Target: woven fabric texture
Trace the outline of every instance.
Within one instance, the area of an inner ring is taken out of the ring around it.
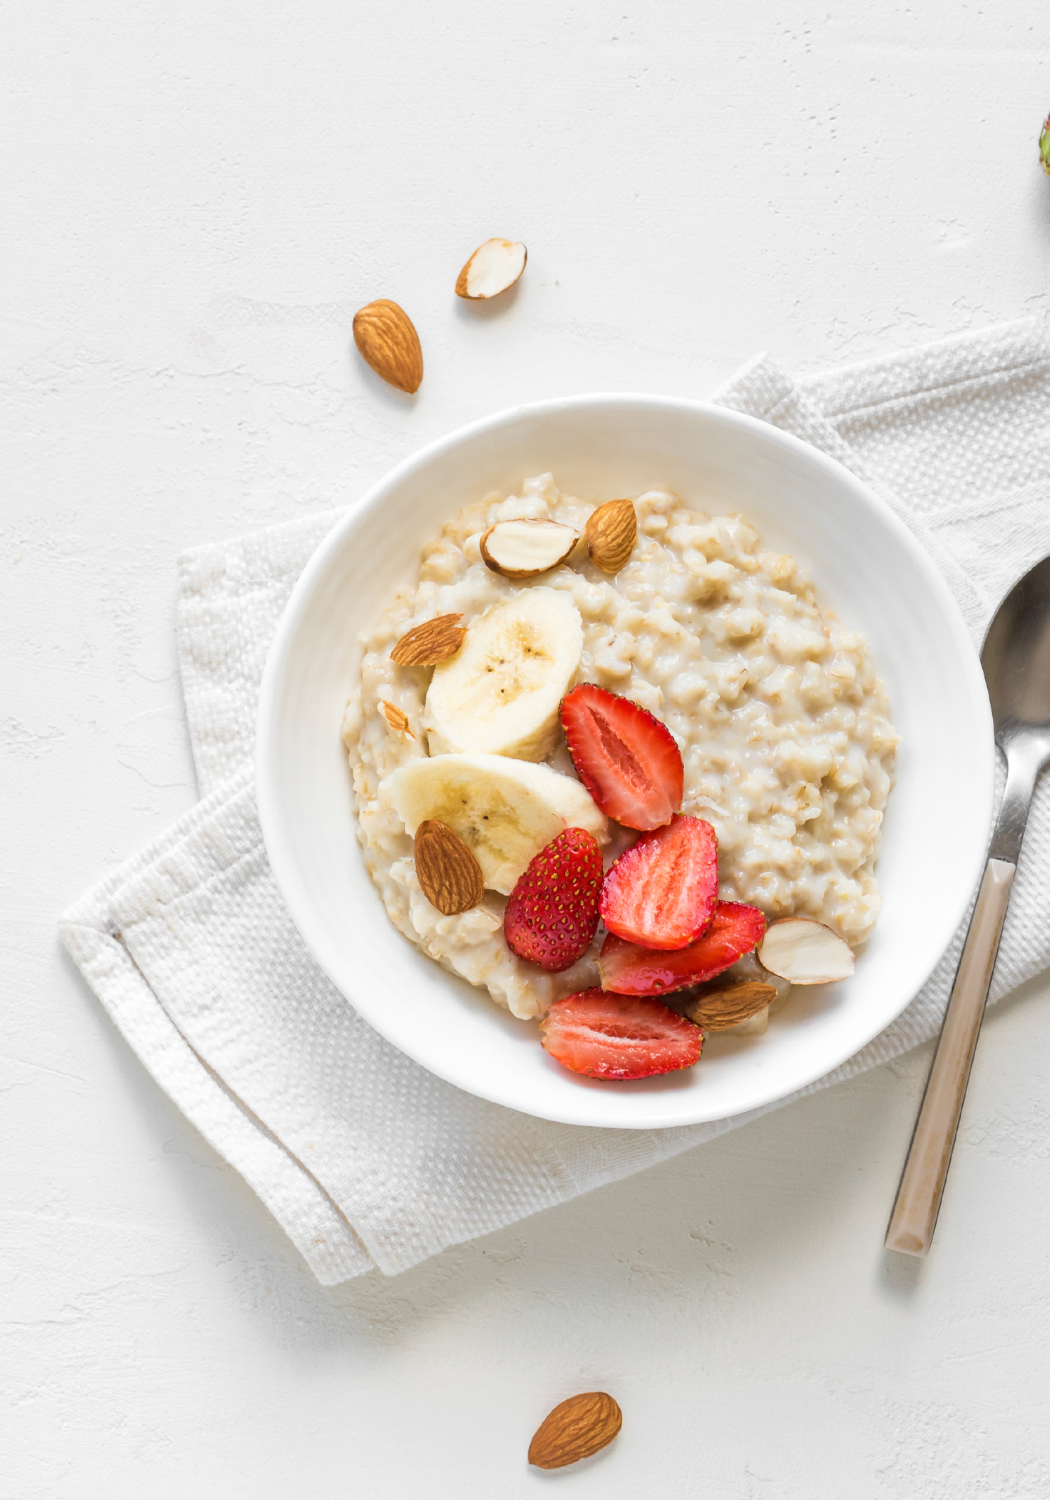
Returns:
[[[550,1124],[478,1100],[438,1080],[395,1050],[362,1021],[311,960],[283,906],[265,857],[254,800],[251,762],[255,707],[267,647],[295,580],[336,517],[326,514],[191,552],[179,561],[178,631],[184,695],[202,799],[191,812],[77,902],[60,920],[62,938],[93,990],[154,1077],[217,1150],[244,1175],[325,1285],[377,1268],[394,1275],[451,1245],[480,1235],[700,1144],[756,1116],[660,1132],[607,1131]],[[792,431],[846,464],[881,493],[936,558],[958,599],[976,642],[1009,584],[1050,549],[1050,355],[1038,325],[1027,320],[795,381],[764,356],[755,360],[714,398]],[[1050,965],[1050,932],[1043,891],[1050,868],[1050,779],[1037,792],[993,987],[993,1000]],[[802,1091],[809,1094],[896,1056],[936,1033],[963,938],[962,931],[929,982],[895,1023],[838,1070]]]

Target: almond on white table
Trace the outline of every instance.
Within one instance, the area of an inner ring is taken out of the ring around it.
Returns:
[[[502,293],[519,279],[525,267],[528,253],[524,244],[501,238],[492,238],[483,243],[473,254],[460,271],[455,288],[457,296],[469,300],[486,300]]]
[[[423,377],[423,359],[419,338],[411,319],[397,303],[387,299],[380,299],[367,304],[358,311],[353,320],[353,336],[358,349],[367,364],[387,382],[409,394],[417,392]]]
[[[622,1425],[622,1412],[614,1398],[604,1392],[587,1392],[568,1398],[551,1411],[534,1434],[528,1452],[528,1463],[547,1470],[561,1468],[590,1456],[608,1445],[618,1435]]]

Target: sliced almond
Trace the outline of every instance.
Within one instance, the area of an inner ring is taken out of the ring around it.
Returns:
[[[389,726],[395,733],[406,734],[409,738],[414,738],[408,717],[401,708],[385,700],[380,700],[380,706],[381,710]]]
[[[527,250],[523,243],[497,238],[486,241],[476,250],[460,271],[455,287],[456,295],[467,300],[482,300],[491,298],[506,290],[520,278],[527,260]]]
[[[721,983],[717,979],[704,986],[700,986],[675,1007],[684,1015],[704,1030],[723,1030],[738,1025],[767,1008],[777,995],[776,986],[752,981]]]
[[[632,553],[637,537],[637,518],[633,503],[630,499],[620,499],[605,503],[593,512],[586,523],[585,532],[590,555],[597,567],[609,574],[617,573],[624,565]]]
[[[456,613],[436,617],[410,630],[398,640],[391,652],[391,659],[399,666],[427,666],[436,665],[448,659],[459,651],[467,634],[466,628],[459,625],[462,614]]]
[[[414,326],[405,311],[393,301],[381,299],[367,304],[358,311],[353,320],[353,336],[358,349],[368,365],[387,382],[410,394],[417,391],[423,378],[423,360],[419,338]]]
[[[510,579],[522,579],[537,576],[551,570],[567,558],[579,539],[579,533],[572,527],[545,519],[500,521],[486,530],[480,539],[480,549],[483,560],[490,569]]]
[[[845,941],[825,925],[810,919],[786,918],[771,924],[757,950],[760,961],[771,973],[799,985],[828,983],[847,978],[854,973],[854,954]]]
[[[528,1453],[528,1463],[544,1469],[560,1468],[594,1454],[609,1444],[618,1434],[622,1425],[622,1414],[618,1403],[608,1394],[601,1392],[588,1392],[574,1396],[556,1406],[543,1421],[532,1439]]]
[[[433,906],[446,915],[458,914],[478,905],[484,896],[484,884],[480,866],[471,850],[447,825],[437,820],[429,819],[421,822],[415,834],[414,851],[416,874],[423,893]]]

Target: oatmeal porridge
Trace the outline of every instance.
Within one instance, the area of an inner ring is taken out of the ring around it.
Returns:
[[[673,493],[654,489],[634,500],[637,540],[618,571],[604,571],[590,558],[585,530],[595,504],[560,493],[551,474],[526,481],[520,496],[493,495],[462,510],[424,550],[417,583],[401,591],[365,636],[360,679],[346,710],[342,736],[350,758],[364,860],[392,921],[420,949],[524,1019],[543,1016],[554,1002],[598,984],[598,937],[569,966],[552,973],[512,951],[503,931],[508,899],[529,863],[566,828],[586,830],[609,865],[636,839],[579,772],[564,736],[558,708],[575,684],[591,684],[659,719],[681,764],[680,804],[664,816],[711,826],[717,844],[717,901],[754,907],[767,919],[813,918],[855,949],[870,935],[881,905],[874,870],[897,740],[864,635],[843,627],[817,600],[812,582],[791,556],[766,550],[754,528],[741,516],[693,514]],[[467,909],[444,913],[424,893],[417,868],[420,831],[435,821],[452,829],[476,859],[485,893]],[[432,621],[451,636],[439,665],[397,665],[390,654],[409,632]],[[517,569],[496,554],[500,539],[523,549]],[[515,521],[558,523],[543,529],[492,527]],[[544,565],[543,547],[561,548],[563,560]]]

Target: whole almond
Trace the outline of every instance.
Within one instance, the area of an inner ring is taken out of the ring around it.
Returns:
[[[399,666],[427,666],[436,665],[456,654],[462,645],[467,633],[466,628],[459,625],[463,614],[455,613],[436,617],[410,630],[398,640],[391,652],[391,658]]]
[[[387,382],[408,393],[417,392],[423,377],[423,362],[420,342],[414,326],[405,311],[393,301],[381,299],[367,304],[356,313],[353,322],[353,334],[356,345],[367,364]]]
[[[381,710],[390,728],[396,733],[406,734],[414,739],[410,726],[410,721],[402,709],[386,700],[380,700],[380,706]]]
[[[588,1392],[574,1396],[562,1402],[551,1411],[538,1428],[529,1447],[528,1462],[543,1469],[560,1468],[594,1454],[609,1444],[619,1433],[622,1423],[621,1409],[612,1397],[602,1392]]]
[[[610,574],[616,573],[624,566],[634,548],[637,536],[637,520],[633,502],[627,498],[606,502],[593,512],[586,523],[585,532],[591,558],[599,569]]]
[[[741,1023],[765,1008],[778,994],[775,986],[759,982],[749,981],[722,984],[713,980],[709,986],[698,987],[697,991],[678,1005],[680,1012],[704,1030],[723,1030]]]
[[[421,822],[415,834],[414,849],[416,872],[423,893],[433,906],[446,915],[458,914],[478,905],[484,896],[484,884],[481,869],[472,851],[448,826],[438,820],[428,819]]]

